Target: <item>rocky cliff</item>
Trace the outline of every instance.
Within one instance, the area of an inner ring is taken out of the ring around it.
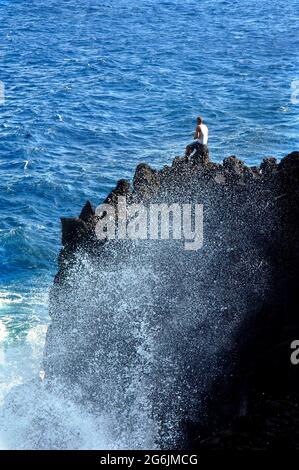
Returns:
[[[157,447],[222,448],[240,448],[299,447],[298,368],[290,363],[290,343],[299,337],[298,309],[299,223],[299,152],[293,152],[278,162],[273,158],[264,159],[259,167],[249,167],[232,155],[219,164],[209,161],[208,154],[196,154],[189,158],[175,158],[172,165],[157,171],[142,163],[136,168],[132,190],[128,181],[121,179],[104,202],[115,207],[118,196],[125,197],[128,207],[141,202],[146,206],[153,203],[203,204],[203,247],[198,250],[185,251],[181,240],[98,240],[95,231],[99,216],[88,201],[78,218],[62,219],[62,248],[59,258],[59,268],[50,297],[51,325],[48,332],[44,357],[44,367],[47,381],[52,388],[60,384],[74,391],[74,396],[96,414],[108,416],[120,446],[135,448]]]

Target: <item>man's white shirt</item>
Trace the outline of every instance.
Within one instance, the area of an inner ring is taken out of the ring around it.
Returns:
[[[208,128],[205,124],[201,124],[200,126],[201,130],[201,137],[197,139],[194,140],[200,144],[207,145],[208,141]]]

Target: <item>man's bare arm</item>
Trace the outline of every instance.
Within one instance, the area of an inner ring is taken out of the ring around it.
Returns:
[[[197,126],[194,134],[194,139],[198,139],[200,137],[201,131],[200,126]]]

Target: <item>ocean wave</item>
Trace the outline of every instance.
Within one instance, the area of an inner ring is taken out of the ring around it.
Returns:
[[[0,292],[0,309],[2,305],[18,304],[20,303],[24,300],[23,299],[21,295],[17,293],[7,292]]]

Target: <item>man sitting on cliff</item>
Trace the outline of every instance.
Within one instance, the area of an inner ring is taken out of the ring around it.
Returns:
[[[197,124],[196,129],[194,134],[194,138],[193,142],[186,147],[185,156],[189,157],[195,149],[197,155],[201,157],[203,161],[208,159],[208,149],[207,145],[208,141],[208,128],[203,122],[202,117],[197,117]]]

